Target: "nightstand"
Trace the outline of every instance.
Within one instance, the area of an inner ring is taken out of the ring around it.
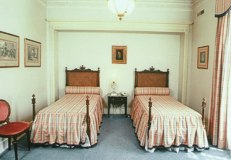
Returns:
[[[110,115],[110,108],[112,104],[113,108],[115,106],[120,106],[120,108],[123,104],[125,108],[125,115],[127,118],[127,96],[117,95],[113,96],[115,95],[108,95],[108,118]]]

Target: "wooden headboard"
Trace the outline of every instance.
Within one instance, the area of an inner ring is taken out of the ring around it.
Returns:
[[[137,69],[135,69],[135,87],[169,87],[169,70],[168,68],[166,72],[158,70],[155,70],[155,68],[153,68],[153,66],[149,68],[149,69],[141,71],[137,71]]]
[[[86,86],[99,87],[100,85],[100,78],[99,74],[100,72],[99,67],[97,71],[92,70],[90,69],[86,69],[85,66],[81,65],[79,69],[68,70],[66,66],[65,72],[66,70],[66,86]]]

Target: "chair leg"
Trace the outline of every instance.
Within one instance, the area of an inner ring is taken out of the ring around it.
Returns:
[[[18,138],[14,137],[14,141],[13,142],[15,155],[15,160],[18,160],[18,156],[17,147],[17,142],[18,144],[17,139]]]
[[[26,133],[28,146],[28,150],[30,151],[30,133],[29,129]]]
[[[9,137],[8,140],[8,149],[11,150],[11,137]]]

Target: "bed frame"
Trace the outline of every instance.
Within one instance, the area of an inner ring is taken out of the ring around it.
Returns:
[[[137,71],[137,69],[135,69],[135,88],[138,87],[169,87],[169,70],[168,68],[166,72],[164,71],[157,70],[151,66],[150,68],[142,71]],[[149,105],[148,103],[149,108],[148,123],[148,139],[149,137],[149,132],[151,125],[152,116],[151,115],[152,105],[151,96],[149,99]],[[205,125],[205,123],[204,110],[206,106],[205,98],[203,98],[202,103],[202,120],[204,127]]]
[[[68,70],[67,67],[65,68],[66,76],[66,86],[86,86],[99,87],[100,85],[100,79],[99,72],[100,74],[100,70],[99,67],[97,71],[95,71],[90,69],[86,69],[86,67],[82,65],[82,66],[79,67],[79,69],[76,68],[72,70]]]
[[[83,65],[78,68],[76,68],[72,70],[68,70],[66,66],[65,68],[66,78],[66,86],[84,86],[99,87],[100,85],[100,71],[99,67],[98,70],[94,71],[95,70],[88,69],[84,66]],[[87,126],[87,134],[89,137],[90,144],[91,144],[91,140],[90,139],[91,135],[90,124],[89,103],[89,96],[86,96],[86,116],[84,119],[86,120]],[[32,96],[33,118],[33,122],[35,117],[36,114],[35,109],[36,99],[34,93]]]
[[[152,66],[148,69],[146,69],[142,71],[137,71],[137,69],[135,69],[135,88],[138,87],[169,87],[169,70],[168,68],[166,72],[158,70],[157,70]],[[149,99],[149,105],[148,103],[149,108],[148,123],[148,140],[149,138],[149,129],[150,131],[152,117],[151,116],[152,105],[151,96]]]
[[[169,70],[168,68],[166,72],[158,70],[155,70],[155,67],[154,69],[152,65],[150,68],[142,71],[137,71],[137,69],[135,69],[135,87],[168,87],[169,85]]]

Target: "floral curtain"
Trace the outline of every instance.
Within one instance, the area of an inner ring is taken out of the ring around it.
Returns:
[[[221,14],[216,14],[216,17],[218,17],[217,29],[216,38],[216,48],[214,65],[213,74],[213,80],[212,93],[210,113],[210,123],[209,136],[211,136],[212,144],[216,145],[220,148],[226,148],[231,149],[231,30],[230,19],[231,21],[230,10],[231,0],[217,0],[216,9],[222,10],[223,8],[223,12],[218,12]]]

